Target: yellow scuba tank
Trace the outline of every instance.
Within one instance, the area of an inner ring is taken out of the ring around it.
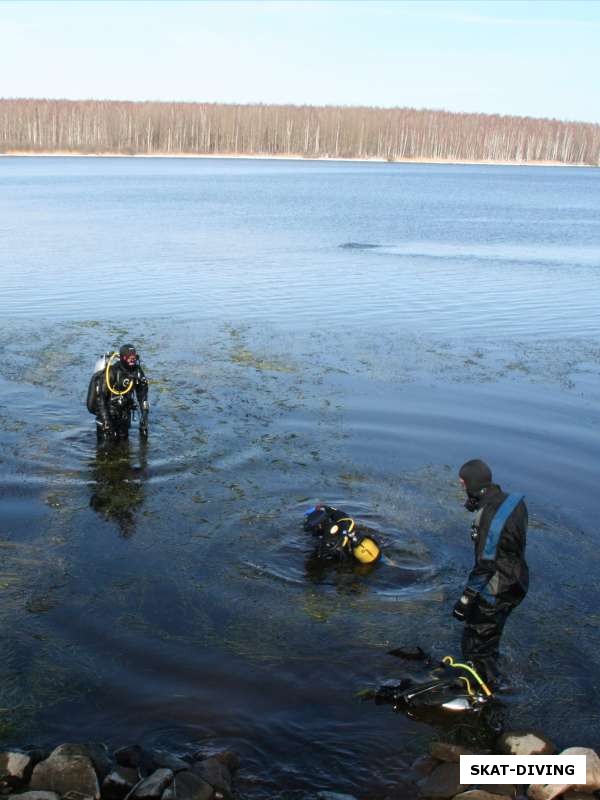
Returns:
[[[369,537],[363,537],[352,549],[353,556],[360,562],[364,564],[370,564],[375,562],[380,557],[381,552],[379,547],[375,540]]]

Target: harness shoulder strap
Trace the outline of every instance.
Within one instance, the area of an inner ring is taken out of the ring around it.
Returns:
[[[525,496],[521,494],[509,494],[495,512],[494,516],[490,524],[484,549],[483,558],[490,561],[495,559],[497,549],[501,534],[508,519],[519,503],[523,500]]]

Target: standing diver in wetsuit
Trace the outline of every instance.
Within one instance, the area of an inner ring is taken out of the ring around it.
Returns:
[[[528,515],[523,495],[507,494],[497,485],[493,483],[491,470],[485,462],[475,459],[464,463],[459,472],[460,481],[467,493],[466,510],[477,513],[470,529],[475,548],[475,562],[462,595],[453,609],[453,615],[465,624],[462,640],[462,650],[464,659],[472,662],[484,681],[493,687],[498,678],[497,663],[500,641],[504,626],[510,613],[524,598],[528,590],[529,576],[525,555]]]
[[[148,382],[140,365],[139,357],[135,347],[130,344],[124,344],[119,351],[119,359],[112,363],[98,375],[94,385],[97,434],[100,441],[107,439],[127,439],[132,413],[136,407],[133,397],[134,391],[138,402],[140,411],[140,434],[147,437],[148,429]]]

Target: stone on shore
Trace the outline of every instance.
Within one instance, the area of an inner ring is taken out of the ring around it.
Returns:
[[[131,790],[139,782],[139,775],[137,770],[133,768],[118,766],[106,776],[102,784],[101,793],[103,800],[123,800]]]
[[[429,798],[433,800],[445,800],[452,797],[462,791],[469,788],[469,784],[460,784],[460,773],[459,764],[455,762],[445,762],[436,767],[432,772],[418,783],[419,790],[422,797]]]
[[[92,762],[88,755],[84,755],[85,745],[61,745],[53,751],[47,759],[38,763],[35,767],[31,776],[30,785],[30,790],[51,791],[63,795],[71,791],[79,792],[86,796],[99,800],[100,792],[97,776]]]
[[[552,755],[556,753],[556,748],[552,742],[542,734],[536,732],[516,731],[503,733],[499,738],[496,747],[498,753],[505,755]]]
[[[595,751],[589,748],[577,747],[572,747],[564,750],[559,754],[565,756],[582,755],[586,756],[586,784],[533,784],[529,786],[528,793],[529,800],[551,800],[562,795],[566,792],[570,791],[590,795],[599,790],[600,790],[600,758]]]
[[[4,785],[15,787],[28,783],[33,769],[34,762],[30,755],[21,752],[13,751],[0,752],[0,789]]]
[[[159,769],[137,783],[127,796],[131,800],[156,800],[162,796],[164,790],[173,782],[174,774],[170,769]]]

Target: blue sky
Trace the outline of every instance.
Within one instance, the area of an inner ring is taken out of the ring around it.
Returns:
[[[600,0],[471,2],[337,1],[323,2],[204,2],[104,0],[91,2],[8,2],[0,1],[0,97],[92,98],[400,106],[550,117],[600,122]]]

